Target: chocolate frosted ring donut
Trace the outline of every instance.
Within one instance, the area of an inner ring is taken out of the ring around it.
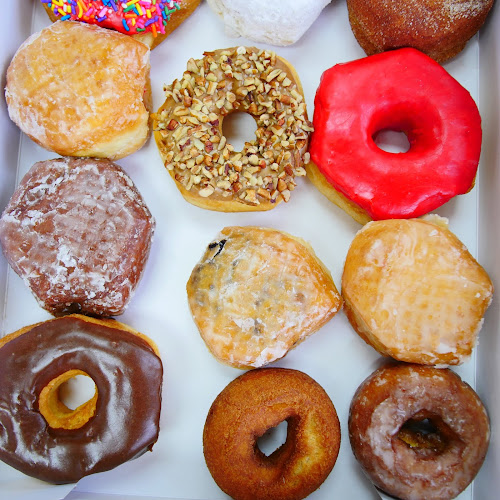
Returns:
[[[51,320],[24,328],[0,340],[0,459],[24,473],[44,481],[61,484],[75,482],[86,475],[111,469],[150,450],[158,438],[162,379],[162,364],[150,340],[126,326],[113,320],[98,320],[75,315]],[[58,400],[57,391],[63,381],[76,374],[87,374],[96,384],[96,395],[87,403],[72,411]]]
[[[214,480],[222,490],[236,500],[298,500],[304,498],[317,489],[328,476],[336,461],[340,444],[340,425],[334,406],[327,394],[319,384],[306,374],[296,370],[281,368],[262,368],[247,372],[234,380],[222,391],[211,406],[204,428],[203,441],[205,460]],[[286,420],[288,424],[286,442],[267,457],[259,448],[256,440],[271,428]]]

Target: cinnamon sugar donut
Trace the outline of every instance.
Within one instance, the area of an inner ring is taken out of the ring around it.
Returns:
[[[353,453],[367,475],[378,488],[395,497],[406,500],[444,500],[454,498],[467,487],[480,469],[488,448],[490,431],[487,413],[477,394],[451,370],[408,364],[397,364],[383,367],[376,371],[361,384],[352,400],[349,417],[349,435]]]
[[[0,339],[0,454],[2,461],[30,476],[56,484],[75,482],[87,475],[109,470],[152,449],[158,438],[163,368],[155,344],[144,335],[121,323],[111,320],[99,320],[77,315],[71,315],[28,326]],[[71,411],[59,398],[59,389],[63,383],[77,375],[89,376],[96,385],[94,396],[87,402]]]
[[[203,431],[203,448],[207,467],[218,486],[235,500],[301,500],[317,489],[328,476],[336,461],[340,444],[340,425],[333,403],[321,386],[310,377],[300,371],[282,368],[264,368],[247,372],[231,382],[217,397],[210,408]],[[286,442],[268,457],[259,449],[257,441],[266,431],[284,421],[288,422]]]
[[[397,1],[375,0],[347,0],[347,4],[350,24],[354,35],[366,54],[370,55],[392,49],[407,47],[416,48],[441,63],[453,57],[463,50],[466,44],[482,26],[495,0],[401,0]]]
[[[143,146],[149,135],[149,112],[151,105],[149,73],[150,69],[149,47],[123,34],[88,24],[69,21],[59,21],[28,38],[17,51],[8,68],[5,94],[10,118],[33,140],[46,149],[64,156],[97,157],[116,159],[129,155]]]
[[[332,318],[341,307],[342,301],[329,272],[320,261],[306,242],[283,232],[267,228],[249,227],[226,227],[207,248],[199,263],[194,268],[187,284],[187,291],[190,310],[202,337],[210,351],[219,361],[238,368],[260,367],[283,357],[291,349],[311,335]]]
[[[154,2],[129,2],[117,0],[87,0],[78,3],[73,0],[58,0],[53,2],[46,0],[41,0],[46,11],[52,21],[63,20],[78,21],[97,25],[129,35],[148,46],[152,49],[158,45],[190,16],[199,4],[201,0],[158,0]]]
[[[460,364],[469,358],[477,340],[485,312],[492,300],[493,286],[486,272],[471,255],[460,241],[443,225],[445,220],[437,217],[427,219],[393,220],[370,222],[356,234],[347,253],[342,279],[342,293],[346,315],[357,333],[368,343],[381,353],[402,361],[424,364],[451,365]]]
[[[307,147],[311,128],[299,78],[291,64],[272,52],[251,47],[235,47],[204,53],[204,58],[197,60],[189,59],[183,78],[166,87],[166,100],[155,116],[154,126],[156,142],[165,165],[180,192],[188,202],[205,209],[229,212],[270,210],[282,201],[287,202],[296,185],[295,176],[305,176],[304,162],[308,160]],[[257,122],[256,138],[245,143],[242,151],[236,151],[223,134],[222,128],[224,116],[238,111],[250,114]]]
[[[0,220],[0,241],[5,257],[14,270],[27,284],[43,308],[54,314],[62,314],[70,312],[108,316],[120,314],[124,311],[134,292],[143,273],[150,249],[155,223],[142,197],[127,174],[117,165],[107,160],[59,158],[36,163],[24,177],[11,198]]]

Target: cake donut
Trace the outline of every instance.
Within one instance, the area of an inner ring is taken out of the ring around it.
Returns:
[[[97,157],[117,159],[133,153],[144,145],[150,133],[149,113],[151,105],[149,47],[120,33],[84,23],[67,21],[55,23],[28,38],[19,48],[8,67],[5,92],[9,116],[30,138],[41,146],[62,156]]]
[[[296,187],[295,176],[305,176],[304,164],[308,161],[307,147],[311,128],[298,75],[289,63],[272,52],[251,47],[239,47],[206,52],[201,60],[190,59],[183,77],[166,87],[166,100],[155,116],[154,126],[156,142],[165,165],[181,193],[187,201],[202,208],[226,212],[268,210],[274,208],[278,203],[289,200],[291,192]],[[237,111],[251,115],[256,122],[255,138],[246,142],[242,151],[236,151],[223,134],[224,116]]]
[[[78,21],[93,24],[132,36],[152,49],[160,43],[191,15],[199,4],[201,0],[137,0],[133,1],[117,0],[41,0],[42,4],[52,21],[63,20]]]
[[[208,5],[224,22],[226,34],[231,37],[243,37],[258,42],[281,46],[291,45],[299,40],[311,26],[318,17],[324,8],[332,0],[296,0],[292,2],[285,0],[275,0],[271,2],[264,0],[208,0]]]
[[[195,324],[208,348],[218,361],[239,368],[254,368],[263,366],[285,356],[289,350],[308,337],[331,319],[341,308],[342,300],[328,271],[305,241],[283,232],[271,228],[247,227],[225,227],[207,248],[199,263],[195,266],[187,283],[188,302]]]
[[[463,50],[469,40],[474,36],[484,23],[495,0],[480,0],[476,1],[452,0],[443,1],[429,0],[401,0],[397,2],[388,2],[384,0],[347,0],[349,20],[353,34],[367,55],[404,47],[412,47],[421,51],[441,63],[455,56]]]
[[[217,397],[210,408],[203,431],[203,450],[207,466],[214,480],[222,490],[236,500],[300,500],[319,488],[334,467],[340,447],[340,426],[334,405],[322,387],[309,376],[300,371],[283,368],[263,368],[247,372],[232,381]],[[267,431],[285,421],[288,425],[286,442],[267,457],[260,449],[257,440]]]
[[[347,253],[342,278],[342,294],[344,301],[344,310],[350,322],[361,338],[381,353],[401,361],[433,365],[456,365],[468,360],[476,343],[486,309],[492,301],[493,285],[485,270],[480,266],[454,234],[443,225],[443,220],[409,219],[370,222],[357,233]]]
[[[351,447],[356,458],[367,475],[376,486],[392,496],[406,500],[444,500],[454,498],[467,487],[479,471],[488,449],[490,432],[489,420],[484,406],[476,393],[451,370],[402,363],[382,367],[367,378],[358,389],[351,402],[348,425]]]
[[[482,131],[479,111],[468,91],[464,88],[435,61],[415,49],[407,48],[392,51],[333,66],[323,73],[315,98],[314,127],[310,145],[311,163],[308,168],[308,177],[322,193],[362,224],[370,220],[417,217],[432,211],[457,195],[466,193],[473,187],[481,150]],[[384,151],[375,142],[378,132],[389,130],[405,133],[410,145],[408,152],[395,153]]]
[[[0,241],[5,257],[13,269],[27,284],[41,306],[53,314],[62,314],[73,312],[103,316],[111,316],[123,313],[131,298],[143,273],[150,249],[155,222],[142,197],[130,178],[119,166],[107,160],[59,158],[36,163],[22,179],[0,218]]]
[[[75,482],[87,475],[111,469],[152,449],[158,438],[163,368],[155,345],[150,339],[127,326],[112,320],[99,320],[78,315],[71,315],[25,327],[0,340],[0,459],[23,473],[47,482],[60,484]],[[65,381],[81,373],[91,378],[96,386],[95,395],[88,402],[71,411],[59,398],[58,390]]]

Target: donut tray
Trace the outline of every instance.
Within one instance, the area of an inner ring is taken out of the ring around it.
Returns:
[[[237,214],[204,211],[185,202],[163,166],[153,139],[142,150],[118,162],[136,182],[158,224],[144,276],[124,315],[118,319],[151,337],[158,344],[165,369],[160,437],[152,452],[108,472],[84,478],[76,485],[52,486],[28,477],[0,462],[0,499],[54,499],[83,500],[134,499],[189,499],[220,500],[227,498],[212,480],[204,461],[201,438],[205,417],[214,398],[241,371],[218,363],[205,348],[189,312],[185,286],[191,271],[208,244],[223,227],[233,225],[255,225],[280,229],[307,240],[331,272],[338,289],[347,248],[360,226],[342,211],[325,199],[306,179],[300,178],[289,202],[280,204],[273,211]],[[460,55],[443,65],[478,101],[483,120],[484,140],[479,173],[474,190],[443,205],[436,213],[449,219],[450,228],[478,259],[500,289],[500,230],[496,213],[500,213],[499,106],[500,84],[500,9],[495,5],[486,24]],[[163,103],[163,85],[181,77],[189,58],[200,58],[204,51],[239,45],[255,45],[275,51],[294,65],[303,83],[309,116],[313,115],[314,97],[322,72],[333,65],[365,56],[349,29],[345,1],[333,0],[299,42],[283,49],[225,36],[222,23],[204,2],[173,34],[150,54],[154,110]],[[302,370],[323,386],[336,406],[342,427],[342,444],[337,464],[323,485],[309,499],[339,498],[376,499],[380,496],[361,472],[352,454],[346,432],[349,403],[358,385],[382,362],[380,356],[357,336],[341,311],[323,328],[274,365]],[[492,424],[492,439],[487,459],[475,481],[458,497],[463,500],[496,498],[500,487],[500,444],[497,433],[500,426],[500,390],[496,382],[500,377],[500,311],[498,294],[487,312],[479,343],[470,361],[455,370],[474,387],[487,406]],[[1,132],[0,199],[2,210],[20,179],[34,162],[55,157],[22,135],[8,118],[5,101],[2,97],[0,119]],[[2,257],[0,261],[0,310],[2,336],[30,324],[50,318]],[[38,0],[18,2],[10,2],[9,18],[0,34],[3,87],[6,69],[17,48],[28,35],[50,24]],[[242,118],[233,125],[233,139],[250,138],[254,129]]]

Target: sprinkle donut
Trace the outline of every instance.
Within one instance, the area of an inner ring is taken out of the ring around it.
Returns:
[[[59,484],[75,482],[87,475],[109,470],[152,449],[158,438],[163,368],[156,347],[150,339],[124,324],[111,320],[99,320],[77,315],[71,315],[28,326],[0,340],[0,460],[24,473],[47,482]],[[86,375],[94,381],[96,388],[93,398],[71,411],[59,398],[59,389],[64,382],[77,375]]]
[[[392,51],[334,66],[323,73],[315,98],[314,125],[310,148],[311,160],[307,175],[322,193],[361,223],[371,220],[418,217],[437,208],[457,195],[466,193],[473,187],[480,157],[482,134],[479,111],[469,92],[463,87],[437,63],[416,49],[407,48]],[[403,131],[411,145],[407,152],[393,153],[380,149],[375,142],[376,135],[383,130]]]
[[[40,0],[52,21],[62,20],[78,21],[97,25],[129,35],[146,44],[152,49],[160,43],[182,23],[190,16],[199,4],[201,0],[85,0]]]
[[[454,498],[467,487],[480,469],[488,449],[490,432],[489,421],[486,411],[477,394],[451,370],[408,364],[396,364],[382,367],[366,379],[357,390],[350,407],[349,422],[349,435],[353,453],[365,472],[376,486],[390,495],[405,500],[445,500]]]
[[[157,113],[154,121],[155,139],[165,165],[184,198],[191,203],[206,209],[229,212],[267,210],[274,208],[279,202],[289,200],[291,192],[296,187],[295,176],[305,176],[304,165],[311,127],[299,78],[292,66],[272,52],[251,47],[239,47],[206,52],[200,60],[189,59],[183,78],[166,87],[166,100]],[[242,151],[236,151],[224,135],[222,129],[224,116],[237,111],[249,113],[256,121],[255,139],[246,142]]]
[[[215,481],[222,490],[236,500],[300,500],[319,488],[334,467],[340,447],[340,425],[334,406],[324,389],[308,375],[296,370],[281,368],[266,368],[249,371],[232,381],[217,397],[210,408],[203,431],[203,449],[207,466]],[[268,457],[260,450],[257,441],[266,431],[284,421],[288,424],[286,442]]]

